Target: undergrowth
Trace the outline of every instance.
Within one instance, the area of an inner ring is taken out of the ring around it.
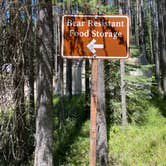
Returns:
[[[109,145],[109,153],[110,165],[125,166],[166,166],[166,120],[162,113],[161,109],[165,109],[165,106],[164,102],[162,103],[164,107],[162,108],[157,106],[153,100],[150,102],[148,102],[148,110],[146,110],[146,122],[142,125],[136,123],[130,124],[125,128],[118,125],[115,125],[111,127],[108,141]],[[89,120],[82,123],[82,125],[77,133],[73,133],[73,141],[68,144],[68,148],[62,147],[61,151],[63,151],[63,159],[59,164],[61,166],[88,166],[89,164]]]
[[[156,106],[149,104],[149,108],[146,112],[146,123],[143,125],[131,125],[133,124],[128,125],[125,129],[123,127],[116,125],[111,128],[109,142],[109,155],[112,160],[120,165],[127,166],[132,166],[134,163],[134,166],[165,166],[166,164],[166,119],[161,115],[160,111]]]

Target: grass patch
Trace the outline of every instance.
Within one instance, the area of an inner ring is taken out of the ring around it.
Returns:
[[[124,166],[132,166],[134,162],[134,166],[146,166],[150,165],[165,166],[166,164],[166,120],[160,113],[159,109],[153,106],[150,106],[146,112],[147,119],[146,123],[142,126],[138,125],[130,125],[125,129],[120,126],[113,126],[110,132],[109,147],[109,155],[110,157],[114,162]]]
[[[80,130],[80,132],[78,136],[76,138],[73,144],[71,144],[69,149],[65,154],[66,158],[65,162],[60,166],[88,166],[89,164],[89,133],[89,121],[88,121],[86,122],[85,122]]]

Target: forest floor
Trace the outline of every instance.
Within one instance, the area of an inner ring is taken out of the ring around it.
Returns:
[[[109,149],[109,153],[110,165],[119,166],[166,166],[166,112],[166,103],[162,100],[157,98],[151,99],[148,103],[148,109],[146,112],[146,119],[145,123],[141,124],[130,124],[125,128],[119,125],[112,125],[108,132],[109,138],[108,137]],[[56,161],[55,165],[64,166],[89,166],[89,127],[90,123],[89,120],[79,120],[78,122],[71,121],[72,117],[68,121],[62,136],[60,143],[55,145],[55,155]],[[80,98],[77,97],[77,103],[75,98],[69,103],[74,103],[78,109],[83,103]],[[65,138],[66,142],[63,141]],[[61,148],[58,149],[59,145]]]

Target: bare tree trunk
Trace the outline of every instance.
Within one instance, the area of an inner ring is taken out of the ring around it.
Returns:
[[[72,60],[67,60],[67,64],[66,71],[67,69],[66,74],[67,74],[66,79],[67,77],[66,82],[66,91],[67,95],[72,96]]]
[[[125,76],[125,64],[124,60],[120,60],[120,67],[121,83],[121,95],[122,111],[122,126],[126,126],[127,124],[127,116],[126,101],[126,97],[125,82],[124,78]],[[121,14],[123,13],[125,8],[127,7],[123,6],[124,5],[124,1],[122,4],[122,0],[119,0],[119,13]]]
[[[137,38],[136,36],[137,22],[136,12],[137,14],[136,10],[136,6],[135,8],[136,2],[134,2],[130,0],[129,0],[130,2],[130,14],[129,13],[130,18],[130,24],[131,32],[131,36],[133,36],[132,42],[134,42],[132,43],[136,45],[137,43],[136,37]],[[131,17],[130,15],[131,14]]]
[[[55,74],[54,79],[54,90],[56,95],[57,93],[60,97],[59,114],[59,119],[58,117],[60,129],[63,127],[64,121],[64,60],[59,56],[58,58],[58,53],[60,52],[59,47],[60,49],[60,15],[61,15],[63,11],[58,7],[57,6],[53,6],[53,16],[54,30],[54,44],[55,48],[54,63]],[[68,85],[66,88],[68,94]],[[66,80],[67,85],[68,84],[68,80]],[[68,73],[66,77],[68,78]]]
[[[143,10],[144,6],[144,2],[143,0],[139,0],[138,13],[138,19],[139,33],[139,46],[141,54],[141,55],[146,57],[146,51],[145,38],[145,34],[144,29],[145,31],[144,24],[144,12]]]
[[[126,126],[127,124],[127,116],[126,101],[126,96],[125,83],[125,79],[124,81],[125,77],[124,79],[125,75],[125,65],[124,60],[120,60],[120,66],[121,80],[121,96],[122,110],[122,126]]]
[[[153,8],[152,3],[153,2],[149,1],[147,3],[148,7],[146,16],[149,22],[147,25],[147,29],[149,30],[147,30],[149,41],[149,48],[150,46],[149,51],[150,54],[147,54],[147,56],[148,56],[151,63],[154,63],[154,58],[153,43],[153,17],[152,13],[153,13],[155,9]]]
[[[81,60],[76,60],[78,61],[73,61],[74,66],[73,75],[73,81],[72,79],[73,86],[74,94],[81,94],[82,92],[82,67],[83,61]],[[78,7],[76,3],[75,4],[75,5],[73,9],[74,9],[72,13],[73,14],[78,14],[78,10],[77,7]]]
[[[128,0],[127,4],[127,8],[128,8],[127,12],[130,18],[132,17],[131,12],[131,0]],[[132,20],[132,19],[131,18],[131,20]]]
[[[72,64],[73,61],[71,60],[67,60],[66,65],[66,91],[67,95],[72,96],[72,66],[73,62]],[[67,9],[68,13],[71,13],[72,15],[72,2],[73,1],[69,0],[65,3],[67,3]]]
[[[165,0],[163,0],[160,2],[156,1],[158,2],[159,20],[159,47],[160,53],[161,63],[161,67],[162,75],[163,87],[162,85],[164,95],[166,98],[166,49],[165,42],[166,38],[165,40],[166,36],[165,38],[166,35],[164,27],[164,16],[166,17],[164,14],[164,13],[166,9],[165,5],[166,6],[165,2],[166,4]]]
[[[28,105],[29,121],[29,125],[31,130],[34,129],[35,123],[35,111],[34,94],[34,73],[34,60],[36,56],[36,28],[32,23],[32,17],[28,18],[27,19],[27,23],[26,23],[24,28],[28,27],[29,29],[28,28],[27,42],[24,48],[25,60],[25,69],[27,77],[28,81],[27,79],[28,85],[27,84],[28,91]],[[27,0],[27,4],[30,6],[31,4],[31,0]],[[31,10],[31,6],[27,11],[29,15],[30,14],[32,9]],[[34,32],[33,30],[34,27]]]
[[[59,67],[60,73],[60,108],[59,112],[60,110],[59,115],[59,120],[60,128],[62,128],[64,124],[64,79],[63,75],[64,71],[63,73],[64,65],[64,61],[61,57],[60,59],[60,63]]]
[[[54,78],[54,94],[60,94],[60,82],[59,84],[60,80],[59,72],[58,68],[59,70],[58,56],[58,52],[60,52],[59,47],[60,49],[60,41],[59,43],[60,39],[59,41],[60,35],[59,31],[60,27],[59,29],[60,25],[59,26],[60,22],[60,18],[59,13],[60,15],[60,9],[56,6],[51,7],[53,8],[53,28],[54,26],[53,30],[54,44],[54,73],[55,71]]]
[[[90,73],[90,69],[89,60],[86,60],[85,63],[85,93],[86,107],[85,105],[86,109],[85,107],[86,111],[86,117],[89,117],[90,107],[89,108],[90,100],[90,84],[89,86],[90,82],[89,79]]]
[[[81,72],[83,61],[81,60],[77,60],[79,61],[72,61],[74,62],[73,67],[74,67],[73,74],[73,86],[74,94],[80,94],[82,91],[82,76],[81,78],[82,72]]]
[[[35,159],[34,166],[53,166],[53,101],[52,103],[53,97],[52,95],[53,91],[52,79],[53,73],[52,71],[53,67],[53,57],[52,53],[53,45],[53,40],[52,33],[53,35],[52,26],[52,9],[51,2],[48,2],[45,0],[45,5],[42,4],[42,7],[39,7],[38,21],[39,21],[38,35],[39,39],[39,52],[38,63],[37,84],[37,107],[36,128],[36,136]],[[43,3],[43,1],[39,1],[39,2]]]
[[[96,145],[96,156],[99,166],[106,166],[109,164],[108,157],[108,150],[107,133],[107,127],[105,111],[105,88],[104,65],[104,61],[102,60],[95,60],[93,61],[97,61],[97,79],[96,77],[97,85],[97,100],[96,98],[97,104],[97,118],[96,125],[97,133],[96,138],[97,136]],[[96,5],[99,5],[103,3],[100,0],[96,2]],[[98,15],[100,11],[100,9],[98,9]],[[92,74],[93,77],[93,72]],[[93,69],[91,70],[93,71]]]
[[[5,18],[6,20],[5,16],[6,17],[5,15],[7,7],[6,9],[6,7],[8,2],[5,3],[4,1],[0,1],[0,28],[4,26],[5,26],[6,22]],[[8,0],[6,0],[6,1],[7,1]]]
[[[153,21],[152,24],[152,30],[153,28],[152,32],[153,48],[154,61],[155,65],[155,74],[158,90],[160,93],[161,91],[161,85],[160,70],[160,58],[159,49],[159,45],[158,40],[159,42],[159,36],[158,21],[158,16],[157,5],[156,1],[152,1],[152,10],[153,8],[152,21]]]
[[[104,69],[104,65],[103,60],[98,60],[98,79],[99,77],[97,84],[98,88],[97,89],[97,99],[98,103],[97,118],[97,158],[100,166],[107,166],[108,164],[108,152],[107,135],[107,127],[105,113],[105,92]]]
[[[59,118],[59,124],[61,130],[64,126],[64,119],[65,121],[64,116],[64,92],[65,94],[64,87],[64,68],[66,61],[60,57],[59,62],[59,73],[60,79],[59,77],[60,89],[60,103]],[[63,3],[63,6],[60,12],[62,15],[65,9],[65,3]],[[60,30],[60,26],[59,24],[59,28]]]
[[[139,0],[136,0],[136,15],[135,28],[135,37],[136,45],[140,46],[139,45],[139,13],[140,9],[139,11],[140,6],[139,8],[140,3],[139,5]]]

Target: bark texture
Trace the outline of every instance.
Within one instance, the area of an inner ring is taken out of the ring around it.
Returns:
[[[166,20],[166,11],[165,13],[166,8],[166,4],[165,0],[161,0],[163,1],[158,2],[159,20],[159,47],[161,62],[161,69],[162,75],[163,87],[162,85],[164,95],[166,98],[166,48],[165,43],[166,39],[165,26],[166,22],[165,24],[164,19]]]
[[[108,165],[108,152],[107,135],[106,121],[105,114],[105,91],[104,74],[104,64],[102,60],[99,60],[98,63],[98,80],[97,87],[98,85],[97,92],[98,109],[97,112],[97,158],[100,166],[104,166]]]
[[[34,165],[37,166],[52,166],[53,164],[53,153],[52,155],[53,149],[53,118],[52,120],[53,114],[53,110],[52,95],[53,91],[52,80],[52,62],[53,64],[52,47],[53,40],[52,37],[52,10],[51,3],[44,1],[46,5],[42,5],[39,9],[38,19],[39,23],[38,31],[39,45],[38,69],[37,78],[37,107],[36,128],[36,140],[35,157],[35,161]]]

